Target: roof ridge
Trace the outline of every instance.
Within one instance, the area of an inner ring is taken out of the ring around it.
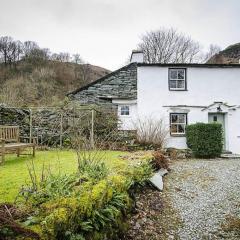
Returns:
[[[198,67],[210,67],[208,68],[215,67],[233,67],[240,68],[240,64],[236,63],[230,64],[218,64],[202,63],[137,63],[137,66],[167,66],[171,67],[172,65],[173,67],[175,66]]]

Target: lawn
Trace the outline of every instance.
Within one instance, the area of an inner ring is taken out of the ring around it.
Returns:
[[[27,164],[31,164],[33,159],[35,169],[38,176],[40,177],[43,168],[43,164],[45,169],[48,168],[50,169],[52,173],[59,173],[63,174],[71,173],[77,170],[77,157],[75,151],[61,150],[52,150],[50,151],[37,151],[35,159],[30,156],[24,156],[17,158],[16,155],[7,155],[4,165],[0,165],[0,202],[13,202],[15,199],[22,185],[24,185],[30,181]],[[119,160],[119,156],[127,153],[116,151],[107,151],[105,152],[101,152],[101,155],[107,163],[110,168],[114,168],[120,164],[125,164],[123,160]]]

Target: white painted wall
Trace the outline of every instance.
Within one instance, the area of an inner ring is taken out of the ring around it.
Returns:
[[[143,113],[159,111],[159,104],[155,104],[158,102],[161,106],[166,105],[208,105],[216,101],[228,102],[228,104],[239,104],[240,100],[240,68],[194,68],[192,67],[187,69],[187,87],[188,91],[168,91],[168,67],[147,66],[143,67],[138,67],[138,103],[140,104],[139,113],[145,112]]]
[[[137,101],[135,100],[124,100],[118,99],[112,101],[113,103],[118,105],[118,112],[119,124],[118,129],[121,130],[135,130],[135,126],[137,115]],[[129,115],[121,115],[120,112],[121,106],[127,106],[125,105],[129,106]]]
[[[169,116],[170,112],[188,112],[188,123],[204,122],[208,122],[208,111],[202,111],[202,108],[196,107],[182,107],[178,108],[164,107],[165,106],[175,105],[208,106],[214,102],[223,102],[232,105],[240,105],[240,68],[221,68],[191,67],[187,68],[187,91],[169,91],[168,80],[168,67],[152,66],[142,66],[138,68],[138,90],[137,109],[136,116],[142,118],[148,116],[156,118],[164,118],[165,123],[169,128]],[[240,153],[240,126],[240,109],[236,110],[231,110],[226,114],[227,142],[228,149],[233,152]],[[167,147],[186,148],[186,141],[185,137],[169,137]]]

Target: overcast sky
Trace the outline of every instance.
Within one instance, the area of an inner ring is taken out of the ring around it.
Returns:
[[[224,48],[229,45],[240,41],[240,0],[0,0],[1,4],[0,23],[0,36],[9,35],[22,41],[29,40],[35,41],[42,47],[50,48],[51,52],[61,52],[66,51],[72,53],[79,53],[88,62],[92,64],[102,66],[113,71],[123,65],[133,49],[135,49],[141,35],[145,32],[151,30],[155,30],[161,27],[173,27],[191,36],[205,47],[212,43],[217,44]]]

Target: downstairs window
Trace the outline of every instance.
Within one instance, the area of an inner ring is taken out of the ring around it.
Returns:
[[[181,136],[185,135],[185,131],[187,123],[187,114],[185,113],[171,113],[170,116],[170,134],[174,136]]]
[[[125,116],[126,116],[130,115],[129,106],[121,106],[120,109],[120,115]]]

